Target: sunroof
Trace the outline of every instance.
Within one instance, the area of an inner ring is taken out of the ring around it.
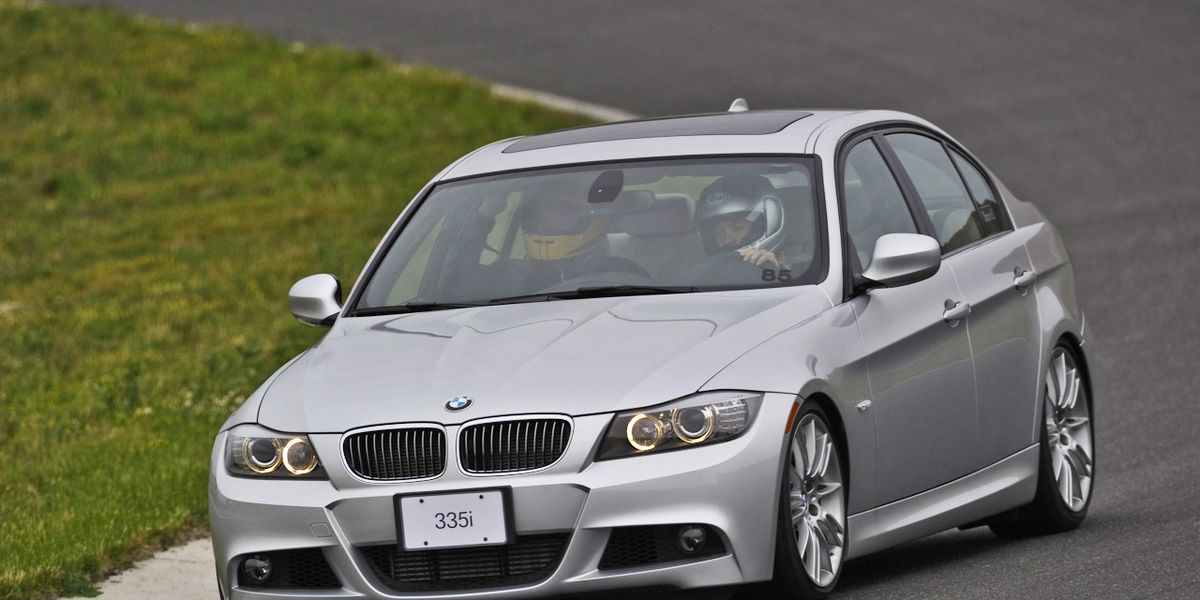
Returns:
[[[811,113],[796,111],[755,111],[739,113],[723,113],[631,121],[577,128],[526,137],[508,146],[502,153],[510,153],[583,143],[677,136],[720,135],[762,135],[778,132],[792,123],[811,115]]]

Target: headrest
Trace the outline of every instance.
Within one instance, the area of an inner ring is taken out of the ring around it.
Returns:
[[[677,235],[691,233],[694,229],[690,198],[685,194],[660,194],[656,196],[653,209],[645,213],[626,216],[623,220],[623,231],[635,237],[643,237]]]

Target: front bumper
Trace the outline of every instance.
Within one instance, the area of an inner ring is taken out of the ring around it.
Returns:
[[[447,427],[449,453],[445,474],[423,482],[369,483],[352,477],[340,458],[341,434],[316,434],[310,436],[330,477],[329,481],[256,480],[229,476],[224,467],[225,432],[216,437],[211,468],[209,499],[218,580],[224,598],[516,598],[557,597],[626,588],[684,589],[735,585],[771,579],[778,493],[785,428],[795,396],[767,393],[752,428],[737,439],[705,447],[592,463],[596,448],[611,419],[611,415],[576,417],[571,442],[562,460],[543,472],[497,476],[467,476],[458,470],[454,454],[457,426]],[[558,566],[549,577],[533,584],[405,594],[391,589],[376,576],[361,548],[397,542],[393,495],[490,488],[511,485],[514,528],[517,536],[569,531],[570,537]],[[706,558],[615,569],[598,568],[612,528],[693,523],[706,525],[718,531],[727,553]],[[320,547],[342,587],[328,590],[261,589],[237,585],[238,558],[244,554]]]

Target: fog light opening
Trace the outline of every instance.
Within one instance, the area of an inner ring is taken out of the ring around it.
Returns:
[[[247,580],[254,584],[259,585],[265,584],[271,578],[272,570],[272,566],[271,562],[267,557],[260,555],[255,555],[247,558],[243,559],[241,569]]]
[[[688,525],[680,528],[678,536],[678,547],[685,553],[691,554],[700,551],[704,549],[707,541],[707,535],[704,527],[699,525]]]

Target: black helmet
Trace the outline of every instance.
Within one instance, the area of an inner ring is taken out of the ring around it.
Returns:
[[[705,188],[701,194],[695,210],[695,220],[706,251],[710,254],[726,251],[740,251],[744,249],[761,249],[775,252],[782,246],[785,240],[783,204],[769,180],[759,175],[731,175],[720,178]],[[715,222],[734,217],[740,218],[751,224],[751,230],[738,243],[730,247],[722,248],[715,236]]]

